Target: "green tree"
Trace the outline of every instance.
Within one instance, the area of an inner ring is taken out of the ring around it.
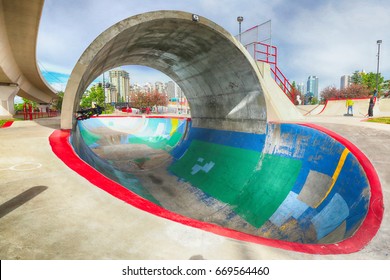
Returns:
[[[101,84],[98,84],[93,86],[88,90],[86,91],[82,97],[80,104],[81,108],[91,108],[93,103],[102,107],[104,107],[105,103],[105,96],[103,88]]]
[[[87,90],[82,97],[81,101],[80,102],[80,107],[83,108],[91,108],[92,106],[92,99],[89,95],[89,93]]]
[[[371,92],[375,90],[376,89],[376,85],[377,75],[376,73],[371,72],[369,73],[363,73],[362,76],[362,84],[366,86]],[[380,93],[382,88],[382,84],[384,81],[384,79],[380,73],[378,75],[378,93]]]
[[[113,113],[115,109],[112,105],[108,104],[106,104],[104,109],[103,114],[111,114]]]
[[[357,69],[352,75],[351,78],[351,82],[354,84],[362,84],[362,75],[363,73],[358,71]]]
[[[53,103],[54,108],[58,110],[59,111],[61,111],[63,101],[64,93],[63,91],[59,91],[57,94],[57,98],[54,104]]]
[[[15,112],[22,111],[23,111],[25,104],[28,105],[26,104],[30,104],[32,105],[32,109],[35,110],[39,107],[38,106],[37,102],[29,100],[25,98],[23,98],[22,97],[23,103],[14,104],[14,108]]]
[[[23,111],[23,109],[24,103],[15,103],[14,106],[14,111],[17,112]]]
[[[319,103],[319,102],[317,98],[318,97],[313,97],[311,100],[311,105],[315,105]]]

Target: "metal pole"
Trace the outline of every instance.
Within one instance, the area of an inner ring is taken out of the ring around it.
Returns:
[[[239,40],[241,43],[241,24],[244,19],[242,16],[238,16],[237,19],[237,20],[239,24]]]
[[[379,80],[379,68],[380,52],[380,45],[382,42],[382,40],[377,40],[378,47],[377,60],[377,67],[376,82],[376,91],[379,96],[378,82]]]

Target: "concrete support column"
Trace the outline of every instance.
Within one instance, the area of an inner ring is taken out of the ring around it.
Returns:
[[[4,86],[0,85],[0,118],[8,118],[13,116],[14,112],[14,99],[16,95],[19,90],[19,86]]]

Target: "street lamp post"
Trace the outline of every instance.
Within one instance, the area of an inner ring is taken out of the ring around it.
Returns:
[[[378,49],[377,58],[377,67],[376,82],[376,91],[378,95],[379,93],[378,85],[379,77],[379,68],[380,52],[380,45],[382,42],[382,40],[377,40]]]
[[[242,16],[238,16],[237,19],[237,20],[239,24],[239,40],[241,43],[241,24],[244,19]]]

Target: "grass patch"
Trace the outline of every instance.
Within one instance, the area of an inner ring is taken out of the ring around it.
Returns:
[[[24,119],[16,118],[12,118],[14,119],[0,119],[0,127],[2,127],[6,122],[11,121],[20,121]]]
[[[381,117],[377,118],[371,118],[367,120],[369,122],[373,122],[386,124],[390,124],[390,117]]]
[[[1,119],[0,122],[0,127],[2,127],[5,123],[9,121],[14,121],[11,119],[3,119],[5,120]]]

